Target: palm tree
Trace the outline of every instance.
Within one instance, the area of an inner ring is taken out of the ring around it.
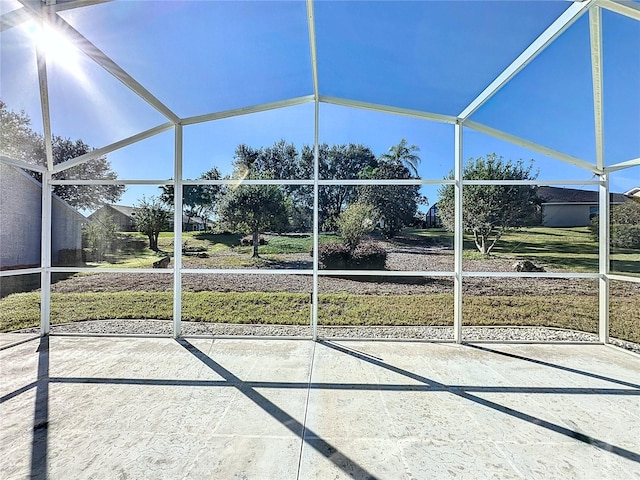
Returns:
[[[419,156],[415,152],[421,151],[419,147],[415,145],[408,145],[406,139],[402,138],[398,144],[390,147],[387,152],[381,155],[381,159],[394,163],[400,164],[404,166],[418,178],[418,172],[417,168],[421,160]]]

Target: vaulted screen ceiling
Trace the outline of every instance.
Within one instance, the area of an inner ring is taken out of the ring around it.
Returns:
[[[85,53],[61,58],[61,47],[54,45],[47,71],[51,131],[59,135],[83,138],[95,146],[104,146],[166,122],[196,122],[230,110],[288,105],[316,101],[415,115],[452,123],[457,120],[492,128],[599,167],[623,162],[640,157],[640,85],[640,6],[639,2],[587,1],[441,1],[407,2],[291,1],[284,2],[152,1],[26,1],[2,0],[2,99],[12,108],[26,110],[37,128],[42,119],[34,43],[41,18]],[[561,130],[550,116],[563,118]],[[246,113],[242,110],[221,115]]]

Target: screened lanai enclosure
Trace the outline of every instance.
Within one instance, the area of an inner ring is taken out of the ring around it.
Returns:
[[[640,2],[616,0],[552,1],[274,1],[0,0],[0,352],[2,356],[3,478],[127,478],[563,478],[636,478],[640,473],[639,414],[640,292]]]
[[[479,326],[540,326],[589,332],[589,340],[608,344],[610,337],[638,343],[638,218],[623,226],[615,209],[638,198],[640,137],[640,28],[637,2],[121,2],[6,2],[2,3],[2,99],[3,104],[2,201],[2,274],[5,332],[39,326],[41,336],[49,333],[52,325],[84,320],[155,319],[164,321],[148,331],[127,325],[96,326],[95,333],[222,334],[243,333],[243,328],[220,328],[221,323],[270,325],[251,334],[313,337],[367,336],[366,329],[328,328],[406,326],[392,335],[454,341],[491,336]],[[345,265],[326,244],[340,244],[339,218],[353,203],[374,206],[372,242],[361,242],[362,258]],[[145,236],[135,212],[154,212],[157,206],[163,216],[155,250]],[[474,233],[486,232],[486,246],[498,238],[490,256],[475,247]],[[267,241],[254,259],[247,245],[255,231]],[[544,272],[519,271],[513,265],[527,259]],[[421,228],[437,209],[434,228]],[[151,268],[164,257],[168,268]]]

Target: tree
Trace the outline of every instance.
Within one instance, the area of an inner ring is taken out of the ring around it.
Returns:
[[[52,190],[56,195],[78,209],[94,210],[99,208],[106,203],[116,203],[125,191],[125,185],[55,185]],[[102,156],[62,171],[53,175],[54,180],[80,180],[84,179],[99,180],[117,180],[117,174],[111,170],[110,163],[106,157]],[[54,164],[57,165],[85,154],[89,153],[92,149],[81,140],[72,141],[71,139],[54,136],[52,142]]]
[[[100,261],[105,259],[107,253],[113,252],[117,238],[118,226],[113,220],[113,216],[102,210],[92,217],[92,221],[83,228],[83,240],[85,245],[88,250],[88,256],[91,260]]]
[[[372,205],[361,203],[353,203],[341,213],[338,219],[338,227],[344,242],[349,248],[351,252],[358,246],[364,235],[372,231],[376,224],[378,216],[376,210]]]
[[[0,100],[0,154],[15,159],[42,166],[46,165],[46,159],[44,141],[42,136],[32,130],[30,117],[24,112],[17,113],[8,109],[5,103]],[[125,189],[125,185],[55,185],[52,192],[76,208],[91,210],[97,209],[105,203],[115,203],[122,195]],[[57,180],[77,180],[81,179],[104,180],[113,180],[117,178],[117,174],[111,170],[111,166],[106,157],[102,156],[58,173],[52,177]],[[91,148],[81,140],[74,141],[53,135],[52,139],[53,163],[57,165],[90,152]],[[30,171],[31,176],[41,181],[41,173]]]
[[[387,238],[392,238],[413,222],[419,204],[426,204],[426,198],[419,194],[420,186],[386,185],[367,185],[357,187],[358,202],[370,204],[378,211],[381,220],[380,229]],[[368,169],[362,173],[362,178],[375,179],[409,179],[414,177],[404,165],[394,162],[383,162],[378,168]]]
[[[610,206],[610,243],[611,247],[617,248],[640,249],[640,200],[635,199],[631,199],[621,204]],[[593,239],[598,242],[599,236],[599,216],[595,215],[589,226]]]
[[[8,109],[6,104],[0,99],[0,155],[33,164],[42,164],[40,157],[44,151],[43,138],[31,129],[31,121],[28,115],[23,111],[15,112]]]
[[[304,173],[301,164],[301,158],[296,146],[281,139],[272,146],[258,149],[242,144],[237,147],[234,156],[234,171],[233,176],[240,179],[248,177],[258,179],[287,180],[303,178]],[[278,187],[285,197],[286,201],[290,227],[300,230],[311,228],[310,221],[312,217],[313,193],[309,186],[289,185],[282,185]]]
[[[418,172],[417,168],[420,163],[421,159],[416,153],[421,149],[415,145],[408,145],[407,139],[402,138],[398,145],[391,146],[385,154],[381,155],[381,160],[406,167],[417,179],[418,177]],[[386,177],[390,179],[394,177]]]
[[[300,178],[301,173],[300,162],[300,156],[296,148],[293,144],[280,140],[270,147],[255,149],[245,144],[238,145],[234,155],[234,169],[237,175],[249,175],[253,178],[261,178],[280,179],[287,180]]]
[[[274,185],[242,185],[235,188],[230,188],[222,198],[218,213],[221,220],[231,229],[252,235],[253,245],[253,252],[252,257],[258,258],[259,234],[266,230],[280,230],[286,226],[287,220],[287,210],[285,198],[280,188]]]
[[[187,185],[183,187],[183,210],[187,218],[188,225],[194,217],[199,216],[205,220],[214,213],[220,196],[222,192],[222,185]],[[159,187],[162,192],[159,199],[172,208],[174,205],[174,185],[165,185]],[[220,180],[221,176],[220,172],[216,166],[209,170],[198,177],[199,180]]]
[[[360,144],[336,145],[330,146],[322,143],[319,147],[319,175],[321,179],[339,180],[350,179],[358,179],[361,171],[366,168],[378,166],[374,153],[367,147]],[[324,230],[332,230],[336,228],[338,217],[346,207],[355,201],[357,196],[357,191],[354,186],[344,185],[321,186],[318,196],[320,224]],[[313,178],[313,167],[314,155],[313,148],[305,145],[302,150],[301,162],[304,178]]]
[[[482,254],[490,254],[496,243],[506,231],[531,224],[536,220],[539,209],[540,201],[537,195],[537,188],[529,185],[465,185],[463,189],[463,230],[473,234],[475,245]],[[521,159],[517,162],[507,161],[493,153],[483,157],[468,160],[463,169],[463,179],[468,180],[532,180],[537,178],[537,173],[532,173],[533,159],[527,167]],[[451,231],[455,228],[454,205],[454,185],[444,185],[439,190],[438,208],[444,226]],[[453,171],[446,179],[454,179]]]
[[[161,200],[157,197],[153,196],[148,199],[144,197],[135,205],[134,218],[137,231],[147,235],[149,242],[149,247],[151,250],[158,251],[158,241],[159,233],[166,229],[170,217],[170,213]]]

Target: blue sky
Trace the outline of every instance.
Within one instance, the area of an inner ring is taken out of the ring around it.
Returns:
[[[179,116],[186,117],[312,94],[313,90],[305,2],[149,2],[125,0],[63,12],[61,16],[126,70]],[[451,115],[457,114],[571,3],[567,2],[319,2],[315,6],[320,94]],[[472,119],[592,162],[596,161],[588,22],[586,14],[474,115]],[[48,65],[52,128],[55,134],[80,139],[95,147],[103,146],[165,122],[165,118],[83,54],[55,59]],[[640,23],[603,10],[603,49],[606,164],[613,164],[640,156]],[[195,177],[215,165],[228,174],[235,145],[269,146],[282,138],[299,146],[313,143],[313,103],[300,106],[184,127],[184,178]],[[328,143],[363,143],[379,155],[402,138],[420,147],[422,178],[442,179],[453,166],[453,126],[416,119],[324,104],[320,105],[320,141]],[[0,45],[2,60],[0,96],[13,110],[23,109],[32,117],[34,129],[42,131],[32,32],[23,27],[2,31]],[[168,178],[173,175],[173,133],[167,132],[108,155],[120,179]],[[589,172],[466,129],[465,159],[495,152],[509,159],[534,159],[541,179],[591,180]],[[612,190],[623,191],[640,184],[640,167],[611,175]],[[131,188],[120,203],[132,204],[145,188]],[[425,187],[424,192],[434,203],[436,187]]]

